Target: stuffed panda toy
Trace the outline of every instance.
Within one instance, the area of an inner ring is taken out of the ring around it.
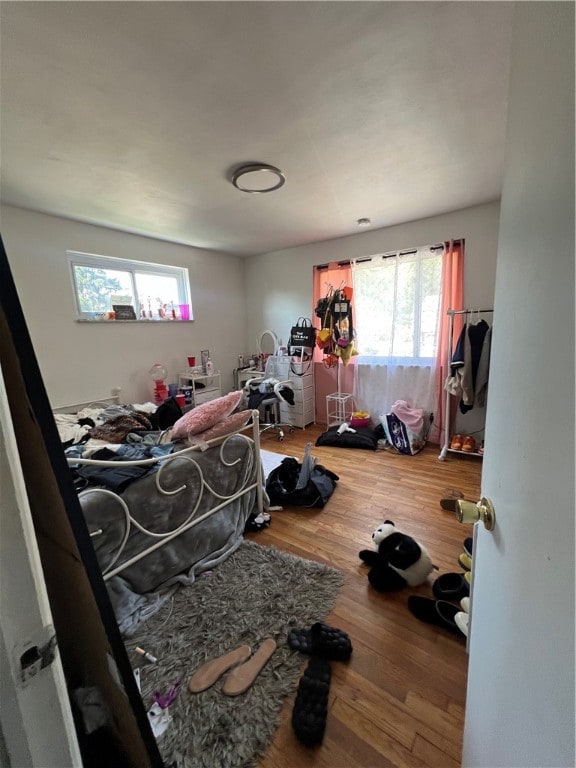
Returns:
[[[392,521],[387,520],[372,533],[374,550],[362,550],[359,554],[360,559],[370,567],[368,578],[371,585],[377,590],[383,592],[398,590],[406,586],[417,586],[425,582],[429,574],[437,567],[433,565],[429,554],[425,547],[410,536],[399,532]]]

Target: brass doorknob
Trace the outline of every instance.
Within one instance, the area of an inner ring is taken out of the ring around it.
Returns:
[[[456,500],[456,516],[459,522],[465,524],[473,524],[479,521],[482,521],[486,529],[490,531],[494,530],[496,522],[495,511],[492,502],[488,499],[484,497],[477,503],[460,499]]]

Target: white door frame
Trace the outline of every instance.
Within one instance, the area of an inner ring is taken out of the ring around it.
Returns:
[[[0,366],[0,670],[2,689],[0,708],[0,723],[7,754],[13,768],[74,768],[83,766],[60,657],[56,648],[54,661],[40,669],[42,662],[29,667],[27,679],[23,681],[19,660],[23,652],[32,646],[37,646],[53,635],[52,617],[45,584],[10,412],[4,377]]]

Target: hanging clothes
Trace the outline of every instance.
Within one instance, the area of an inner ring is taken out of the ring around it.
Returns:
[[[466,413],[476,405],[484,405],[486,400],[486,393],[488,377],[491,334],[487,334],[491,328],[485,320],[480,320],[476,325],[466,324],[463,329],[458,339],[450,365],[450,374],[447,378],[444,387],[448,392],[460,398],[459,408],[462,413]]]

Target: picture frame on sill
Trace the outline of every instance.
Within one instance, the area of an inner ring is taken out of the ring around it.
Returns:
[[[115,319],[120,320],[137,320],[136,315],[133,306],[129,305],[113,305],[113,310],[115,314]]]

